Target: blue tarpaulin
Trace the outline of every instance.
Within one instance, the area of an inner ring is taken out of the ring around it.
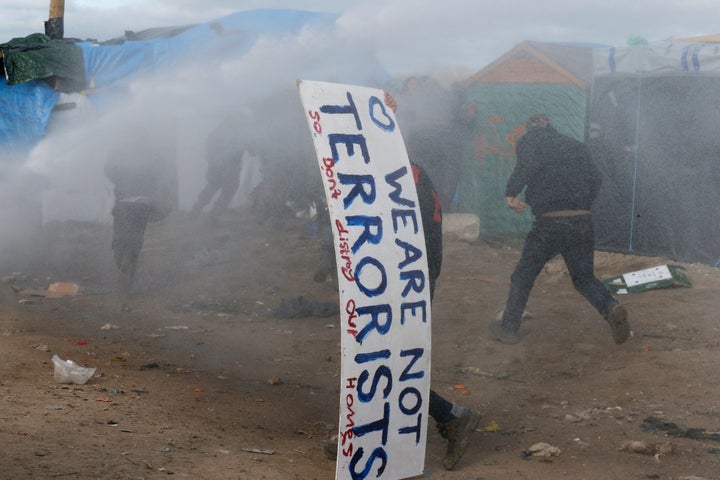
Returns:
[[[46,126],[52,110],[56,103],[59,93],[53,89],[45,81],[37,80],[11,86],[7,85],[3,78],[0,82],[0,143],[3,151],[10,150],[21,150],[35,143],[44,135]]]
[[[210,61],[214,58],[230,58],[242,56],[251,48],[261,35],[277,35],[294,33],[309,25],[317,25],[332,26],[337,18],[336,14],[310,12],[294,10],[254,10],[235,13],[217,20],[193,26],[171,37],[126,41],[122,43],[96,44],[85,42],[78,44],[82,49],[85,57],[86,75],[92,87],[99,88],[108,87],[119,81],[125,82],[137,75],[154,72],[161,72],[182,62],[194,61],[202,68],[202,61]],[[132,37],[142,37],[142,32]]]

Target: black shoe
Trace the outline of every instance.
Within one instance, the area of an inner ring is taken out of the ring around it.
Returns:
[[[620,304],[615,304],[609,311],[606,316],[606,320],[610,326],[615,344],[623,344],[629,337],[631,332],[631,328],[627,319],[627,310]]]
[[[446,470],[452,470],[462,457],[467,447],[470,437],[477,427],[479,423],[481,415],[474,410],[470,409],[466,413],[459,417],[443,424],[439,427],[442,436],[448,440],[448,444],[445,456],[443,460],[443,465]]]
[[[492,338],[501,342],[508,345],[516,344],[520,342],[520,338],[518,334],[509,330],[503,329],[501,321],[494,321],[490,323],[489,328],[490,334]]]

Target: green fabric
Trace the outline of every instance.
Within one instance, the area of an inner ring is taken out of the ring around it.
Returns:
[[[37,79],[56,77],[60,79],[58,89],[65,91],[78,91],[85,87],[85,76],[83,56],[82,50],[78,47],[60,40],[53,40],[46,35],[37,33],[21,38],[14,38],[9,42],[0,44],[0,51],[2,51],[8,85],[14,85]]]
[[[467,87],[467,100],[477,105],[478,117],[471,141],[466,145],[463,155],[459,203],[460,211],[477,214],[480,219],[481,237],[488,239],[517,238],[524,236],[530,228],[533,218],[528,209],[522,217],[507,209],[504,192],[506,183],[516,164],[515,144],[524,132],[524,124],[531,115],[542,113],[547,114],[558,131],[584,141],[587,95],[584,89],[572,86],[555,84],[509,83],[487,84],[478,83]]]

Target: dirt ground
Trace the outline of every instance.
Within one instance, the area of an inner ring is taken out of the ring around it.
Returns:
[[[230,212],[221,226],[207,229],[179,213],[148,229],[134,295],[118,296],[110,248],[110,226],[63,223],[46,225],[43,234],[3,256],[0,289],[0,444],[2,448],[1,479],[290,479],[326,480],[334,478],[334,463],[325,457],[323,445],[336,430],[339,395],[339,334],[337,317],[278,318],[272,315],[282,298],[302,297],[323,302],[338,301],[332,284],[312,281],[319,250],[306,220],[258,223],[246,212]],[[481,411],[484,417],[461,462],[451,473],[441,467],[445,443],[432,427],[428,436],[425,479],[590,479],[720,479],[720,275],[706,265],[683,265],[694,287],[651,290],[620,297],[630,314],[634,335],[624,346],[614,345],[607,324],[573,288],[561,261],[551,263],[538,279],[530,300],[521,343],[510,347],[488,339],[485,326],[503,308],[509,276],[520,254],[516,246],[446,241],[443,269],[433,307],[433,387],[448,398]],[[596,274],[602,279],[672,261],[598,252]],[[98,370],[85,385],[60,384],[53,379],[52,354]],[[81,288],[77,294],[51,299],[40,294],[53,282],[74,282]],[[527,450],[540,441],[559,448],[559,454],[546,458],[528,456]],[[644,442],[645,452],[630,451],[631,441]]]

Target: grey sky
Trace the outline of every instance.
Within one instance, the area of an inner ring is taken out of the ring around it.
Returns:
[[[620,46],[626,44],[629,36],[639,36],[652,41],[720,32],[720,9],[713,0],[613,0],[595,1],[573,0],[342,0],[93,0],[65,0],[65,37],[94,38],[101,41],[120,36],[127,30],[139,31],[146,28],[189,24],[207,21],[241,10],[260,8],[288,8],[319,11],[333,11],[343,14],[339,22],[345,34],[356,41],[376,45],[382,62],[391,73],[402,74],[447,71],[461,75],[477,71],[522,41],[575,42]],[[0,0],[0,42],[43,30],[43,23],[48,17],[50,0]]]

